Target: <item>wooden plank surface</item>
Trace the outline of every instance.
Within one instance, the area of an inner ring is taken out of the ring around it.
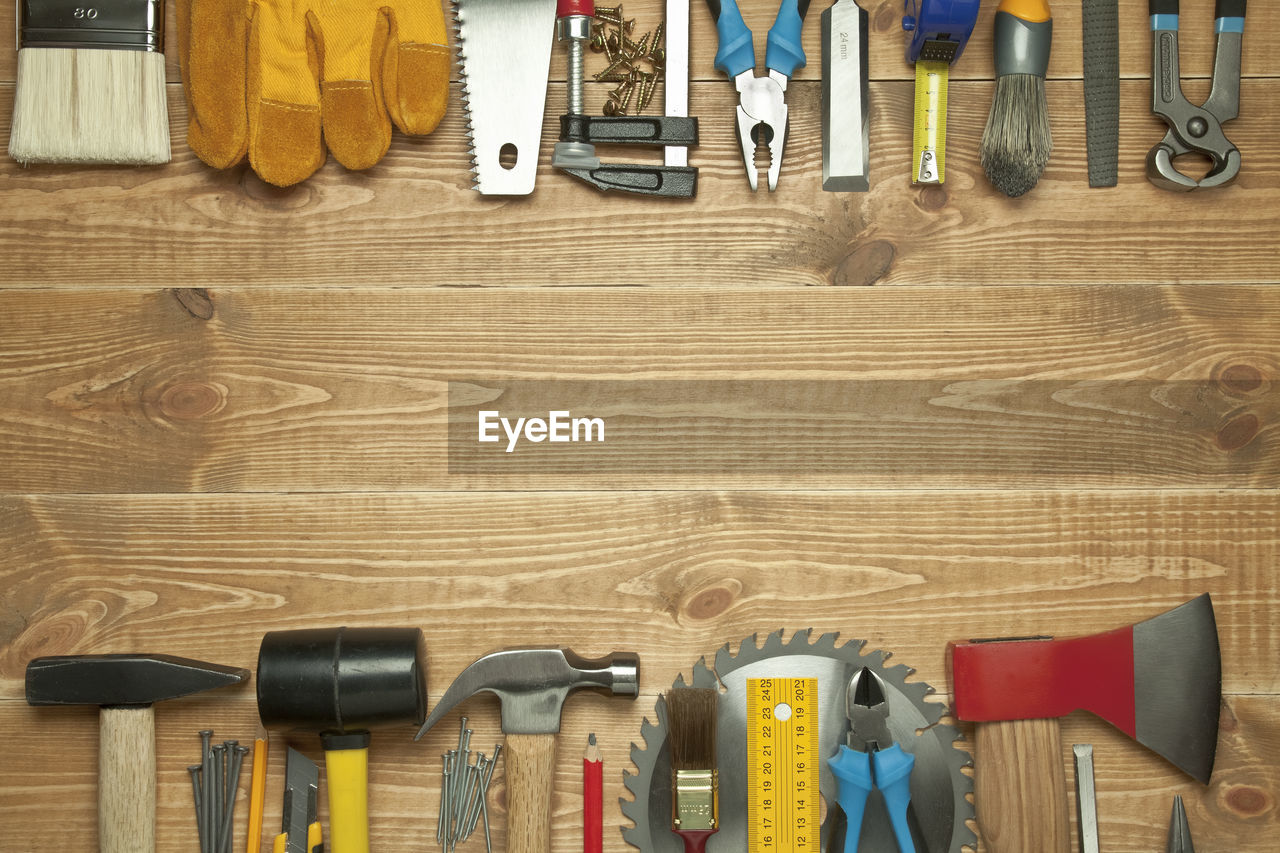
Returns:
[[[1280,484],[1276,434],[1280,293],[1272,287],[919,289],[905,300],[897,289],[758,292],[611,290],[414,290],[11,291],[0,300],[0,439],[0,488],[8,492],[313,491],[508,488],[668,488],[1169,487],[1274,487]],[[593,407],[610,429],[605,444],[550,458],[544,451],[508,454],[476,441],[476,411],[495,408],[526,417]]]
[[[887,650],[947,696],[942,647],[947,640],[1035,631],[1069,634],[1103,630],[1149,617],[1204,590],[1214,595],[1223,649],[1225,708],[1219,768],[1212,787],[1201,788],[1095,719],[1067,718],[1065,740],[1097,743],[1103,833],[1111,850],[1149,850],[1162,833],[1172,792],[1188,797],[1197,837],[1241,851],[1272,851],[1280,837],[1271,813],[1278,777],[1275,649],[1278,645],[1274,572],[1280,538],[1280,509],[1272,492],[1041,492],[875,493],[605,493],[449,495],[33,497],[0,501],[7,646],[0,662],[0,711],[7,730],[27,733],[2,754],[0,848],[36,851],[64,848],[65,830],[86,842],[93,834],[93,712],[29,708],[21,701],[23,665],[32,656],[90,649],[103,652],[155,646],[252,668],[261,630],[341,624],[422,625],[428,637],[429,694],[438,698],[454,674],[489,646],[562,642],[585,652],[642,649],[642,695],[635,704],[583,696],[568,705],[557,777],[555,850],[576,849],[576,755],[588,730],[600,732],[609,764],[608,803],[619,794],[629,744],[663,686],[724,643],[774,629],[835,631]],[[439,755],[457,723],[451,716],[445,731],[415,745],[406,729],[377,734],[374,753],[375,847],[387,851],[420,850],[432,831]],[[198,752],[198,728],[245,740],[256,725],[251,688],[160,705],[161,848],[176,851],[192,836],[184,768]],[[494,702],[468,705],[479,743],[498,737]],[[65,803],[56,816],[32,809],[33,793]],[[293,734],[288,741],[316,755],[313,740]],[[628,850],[611,828],[607,850]],[[609,827],[621,823],[609,804]]]
[[[986,4],[951,85],[945,186],[910,186],[912,68],[903,60],[902,0],[863,0],[870,14],[872,192],[821,192],[819,7],[802,39],[810,61],[787,91],[792,124],[778,192],[749,193],[731,123],[735,93],[713,66],[714,32],[703,3],[691,3],[691,105],[701,124],[699,197],[686,203],[599,195],[549,167],[564,97],[564,48],[553,49],[537,191],[529,198],[489,199],[472,192],[457,67],[449,115],[428,138],[395,137],[386,159],[363,174],[330,163],[295,189],[268,188],[244,166],[217,173],[189,152],[174,26],[167,42],[173,164],[155,169],[21,168],[0,157],[0,718],[11,744],[0,752],[0,852],[36,853],[96,845],[96,711],[30,707],[22,700],[25,663],[40,654],[158,651],[253,667],[264,630],[344,625],[419,625],[427,635],[431,702],[475,656],[498,646],[561,642],[588,654],[634,648],[644,659],[638,702],[579,696],[567,706],[555,781],[553,853],[580,847],[580,753],[588,731],[598,732],[606,760],[606,852],[625,853],[617,806],[631,745],[663,688],[722,645],[778,629],[834,631],[890,651],[948,699],[944,643],[976,636],[1089,633],[1136,622],[1206,591],[1213,594],[1223,648],[1223,715],[1213,784],[1203,788],[1097,719],[1078,713],[1064,719],[1064,743],[1095,743],[1103,850],[1136,853],[1162,849],[1172,794],[1185,796],[1198,850],[1280,850],[1280,619],[1277,419],[1280,415],[1280,157],[1271,141],[1280,110],[1265,34],[1280,28],[1280,4],[1252,4],[1245,41],[1240,117],[1225,128],[1244,158],[1238,183],[1220,191],[1173,196],[1147,183],[1143,158],[1165,129],[1150,113],[1150,33],[1142,0],[1121,0],[1120,186],[1102,191],[1086,187],[1079,4],[1057,4],[1047,95],[1056,148],[1039,186],[1019,201],[997,195],[978,166],[979,141],[992,97],[992,4]],[[613,400],[613,416],[642,431],[637,451],[601,466],[471,468],[449,454],[447,424],[491,398],[528,406],[560,393]],[[371,772],[373,850],[392,853],[433,847],[442,749],[456,734],[456,715],[418,744],[407,727],[375,734]],[[257,727],[253,686],[159,706],[159,853],[195,848],[186,766],[198,756],[200,727],[246,743]],[[1204,99],[1213,57],[1212,2],[1183,0],[1180,60],[1189,98]],[[755,439],[790,428],[810,438],[785,467],[732,441],[700,445],[704,420]],[[267,833],[278,827],[285,741],[319,759],[315,737],[276,734],[267,802]],[[17,61],[0,51],[0,137],[8,138]],[[500,737],[495,701],[466,706],[481,745]],[[752,0],[742,5],[760,48],[775,7]],[[493,800],[495,849],[505,849],[505,786],[500,769]],[[626,3],[641,30],[657,25],[659,0]],[[0,3],[0,38],[13,36],[13,7]],[[851,429],[825,460],[833,422]],[[649,153],[620,149],[605,159],[653,160]],[[591,84],[587,105],[602,103],[607,89]]]

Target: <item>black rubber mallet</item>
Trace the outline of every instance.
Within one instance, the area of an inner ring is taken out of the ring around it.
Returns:
[[[153,703],[247,681],[248,670],[165,655],[109,654],[105,655],[38,657],[29,663],[26,672],[26,699],[30,705],[98,705],[100,709],[99,804],[99,846],[102,853],[149,853],[155,850],[156,765]]]
[[[419,628],[340,628],[271,631],[263,637],[258,660],[257,691],[259,714],[264,725],[319,732],[325,756],[329,811],[329,853],[367,853],[369,848],[367,776],[370,728],[405,723],[421,724],[426,717],[425,644]]]

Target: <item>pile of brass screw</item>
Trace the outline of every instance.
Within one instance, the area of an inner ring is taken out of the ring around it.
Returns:
[[[594,75],[596,82],[616,83],[617,87],[610,92],[602,110],[605,116],[626,115],[633,105],[635,114],[643,112],[649,105],[661,79],[665,55],[663,45],[663,26],[660,22],[655,32],[645,32],[638,40],[634,39],[635,19],[624,19],[622,5],[614,7],[596,7],[589,44],[593,51],[604,54],[608,64],[604,70]]]

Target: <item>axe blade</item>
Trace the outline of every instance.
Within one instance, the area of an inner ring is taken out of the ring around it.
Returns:
[[[1215,759],[1221,704],[1221,663],[1216,621],[1210,597],[1207,593],[1179,607],[1133,626],[1135,717],[1136,739],[1202,783],[1208,785]]]
[[[1221,701],[1221,660],[1216,624],[1210,596],[1206,593],[1174,609],[1135,625],[1096,635],[1077,638],[980,641],[955,644],[949,648],[956,716],[963,720],[981,722],[1054,718],[1085,709],[1103,718],[1205,785],[1209,782],[1215,758]]]

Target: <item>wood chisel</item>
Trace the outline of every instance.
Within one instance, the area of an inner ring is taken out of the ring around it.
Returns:
[[[976,23],[979,7],[979,0],[908,0],[902,28],[912,35],[906,51],[907,61],[915,66],[915,94],[914,109],[912,179],[914,183],[943,183],[945,178],[945,136],[949,66],[959,59]]]
[[[868,13],[853,0],[838,0],[821,14],[822,74],[822,89],[823,191],[867,191],[869,187],[869,156]]]

